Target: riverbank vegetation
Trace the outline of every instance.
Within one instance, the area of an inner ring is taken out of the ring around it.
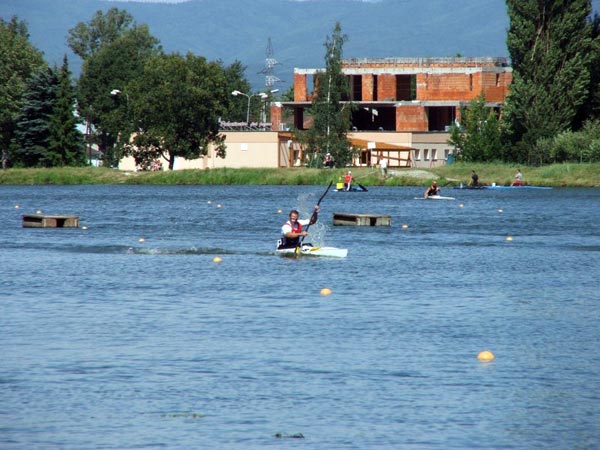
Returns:
[[[69,185],[94,184],[115,185],[119,184],[140,185],[325,185],[332,181],[336,183],[342,181],[345,170],[341,169],[288,168],[244,169],[220,169],[142,172],[126,172],[113,169],[82,167],[77,168],[19,169],[0,170],[0,185]],[[480,163],[474,164],[456,163],[426,170],[422,169],[390,169],[385,177],[378,168],[353,168],[354,184],[363,184],[366,188],[373,186],[424,186],[435,178],[443,186],[452,186],[470,183],[472,170],[477,172],[481,184],[489,184],[507,185],[511,183],[518,167],[522,170],[524,183],[530,185],[561,187],[600,187],[600,163],[586,164],[554,164],[540,167],[522,166],[500,163]]]

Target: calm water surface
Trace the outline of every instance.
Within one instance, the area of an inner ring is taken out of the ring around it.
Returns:
[[[419,201],[423,188],[373,188],[365,193],[329,193],[322,203],[321,221],[310,228],[312,243],[350,249],[347,259],[285,258],[272,254],[280,227],[289,209],[298,207],[306,218],[324,186],[280,187],[0,186],[0,449],[282,449],[600,449],[600,189],[558,189],[543,191],[443,191],[457,201]],[[82,229],[22,229],[21,214],[37,212],[80,215]],[[332,212],[384,214],[392,216],[392,227],[333,227]],[[477,361],[477,353],[488,348],[497,356],[491,364]],[[326,286],[333,295],[319,295]]]

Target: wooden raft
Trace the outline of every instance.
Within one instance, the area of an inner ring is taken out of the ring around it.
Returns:
[[[24,214],[23,217],[22,226],[28,228],[79,228],[79,216],[53,215],[29,214]]]
[[[391,226],[391,216],[387,215],[356,214],[344,213],[333,213],[333,226]]]

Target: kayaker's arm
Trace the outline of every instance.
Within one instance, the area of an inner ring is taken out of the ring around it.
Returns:
[[[298,233],[291,231],[286,233],[285,232],[285,237],[292,239],[295,238],[305,236],[306,236],[309,234],[305,231],[301,231],[303,232]]]

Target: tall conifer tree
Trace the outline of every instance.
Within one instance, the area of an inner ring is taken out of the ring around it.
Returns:
[[[77,129],[77,119],[74,114],[75,100],[74,90],[71,82],[70,73],[66,56],[63,58],[63,63],[58,74],[58,81],[56,93],[56,99],[50,125],[50,139],[48,151],[46,158],[46,165],[55,166],[80,166],[85,164],[84,144],[82,135]]]
[[[46,156],[50,143],[50,122],[53,111],[56,96],[57,80],[55,73],[51,68],[45,68],[37,73],[28,81],[26,91],[23,97],[23,106],[16,120],[15,137],[12,144],[12,160],[16,165],[28,167],[47,166]]]
[[[510,23],[507,39],[508,49],[512,60],[513,78],[505,112],[509,140],[514,145],[511,152],[506,157],[515,161],[530,162],[531,152],[539,138],[547,138],[574,127],[578,112],[587,99],[590,79],[591,26],[589,20],[591,9],[591,0],[507,0]]]

